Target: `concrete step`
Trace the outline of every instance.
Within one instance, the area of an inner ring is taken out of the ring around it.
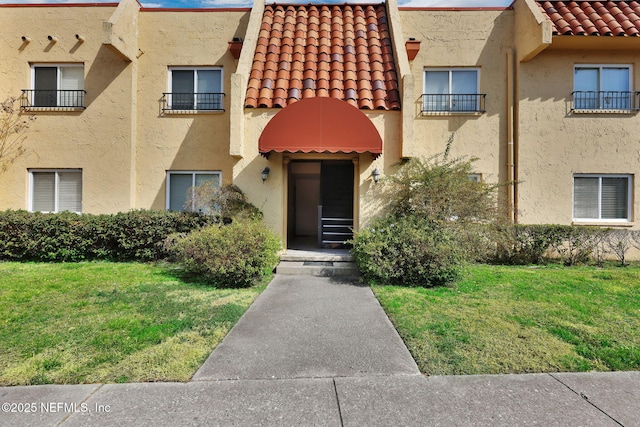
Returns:
[[[354,262],[350,261],[314,260],[282,260],[276,268],[276,274],[287,275],[307,275],[325,277],[358,277],[360,273]]]

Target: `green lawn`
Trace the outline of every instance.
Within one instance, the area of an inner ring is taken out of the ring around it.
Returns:
[[[96,263],[29,264],[0,263],[0,385],[20,385],[53,383],[136,382],[143,381],[187,381],[264,288],[236,289],[216,289],[183,281],[171,266],[131,263]]]
[[[426,374],[477,374],[579,371],[640,370],[640,266],[599,268],[591,267],[519,267],[479,265],[469,267],[464,280],[450,287],[425,289],[377,286],[373,288],[375,293],[416,360],[421,371]]]

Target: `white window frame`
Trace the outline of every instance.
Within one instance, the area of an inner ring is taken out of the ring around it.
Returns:
[[[55,173],[54,188],[54,211],[39,211],[43,213],[56,213],[60,212],[59,207],[59,195],[60,180],[59,173],[80,173],[81,179],[81,183],[83,183],[83,173],[82,169],[29,169],[29,204],[28,209],[30,212],[34,212],[34,174],[41,173]],[[83,202],[84,184],[80,194],[80,206]],[[82,207],[81,210],[75,213],[82,213]]]
[[[198,94],[198,79],[197,75],[198,71],[220,70],[220,82],[221,94],[223,94],[224,84],[224,72],[223,67],[219,66],[170,66],[168,70],[168,93],[173,94],[173,71],[194,71],[194,91],[193,108],[188,111],[218,111],[224,109],[224,98],[223,96],[220,102],[220,109],[200,109],[196,108],[197,104],[197,99],[195,94]],[[179,109],[174,109],[172,103],[173,105],[172,94],[167,103],[169,110],[181,110]]]
[[[222,183],[222,173],[219,171],[186,171],[172,170],[166,172],[166,210],[170,210],[171,194],[171,175],[191,175],[192,180],[192,184],[190,188],[195,186],[196,175],[205,175],[218,176],[218,182],[221,187]],[[194,209],[194,206],[191,208]]]
[[[572,216],[574,222],[587,223],[627,223],[632,222],[633,190],[633,174],[574,174],[572,181]],[[602,218],[602,178],[627,178],[627,209],[626,218]],[[598,191],[598,218],[580,218],[575,216],[575,178],[599,178]]]
[[[606,64],[574,64],[573,71],[573,91],[576,92],[576,83],[575,74],[577,69],[598,69],[598,87],[596,92],[600,92],[602,85],[602,70],[609,68],[626,68],[628,71],[628,83],[627,81],[628,92],[633,92],[633,64],[618,64],[608,63]],[[605,111],[620,110],[625,111],[633,109],[633,93],[630,93],[629,98],[629,103],[628,108],[604,108],[600,95],[598,98],[598,106],[594,108],[576,107],[575,97],[573,108],[578,111],[588,110],[589,111]]]
[[[427,82],[427,72],[448,72],[448,89],[447,93],[442,95],[456,95],[452,92],[453,78],[453,72],[458,71],[474,71],[476,74],[476,91],[474,95],[480,95],[480,67],[423,67],[423,86],[422,94],[429,94],[426,92]],[[475,110],[456,110],[452,105],[452,99],[450,96],[448,109],[444,110],[435,109],[435,110],[426,109],[425,106],[426,101],[423,100],[422,111],[427,113],[432,112],[455,113],[476,113],[481,112],[480,107],[480,99],[477,99]]]
[[[31,63],[31,87],[34,91],[34,96],[35,98],[36,76],[36,68],[57,68],[56,77],[56,88],[51,90],[57,90],[56,105],[48,108],[85,108],[84,95],[81,99],[80,105],[62,105],[61,94],[61,81],[62,75],[61,68],[81,68],[83,77],[82,80],[82,87],[76,90],[85,90],[85,63]]]

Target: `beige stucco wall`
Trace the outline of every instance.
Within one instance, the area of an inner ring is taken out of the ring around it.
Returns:
[[[27,134],[25,155],[19,158],[0,178],[2,185],[1,209],[28,209],[28,168],[80,168],[83,173],[83,212],[99,213],[130,209],[132,142],[130,123],[132,119],[132,66],[102,45],[102,23],[113,14],[115,7],[29,6],[0,8],[0,55],[2,62],[0,69],[0,96],[20,96],[21,90],[31,88],[31,63],[84,63],[86,99],[86,110],[70,112],[34,112],[37,119]],[[59,37],[58,43],[49,43],[48,35]],[[86,41],[80,44],[74,34],[81,34]],[[21,36],[31,37],[31,43],[22,43]]]
[[[574,64],[633,64],[633,87],[637,89],[640,84],[640,60],[637,55],[627,51],[557,50],[549,48],[528,62],[520,64],[519,163],[519,210],[520,222],[572,224],[573,173],[616,174],[631,174],[637,177],[640,172],[640,119],[638,114],[575,114],[570,111],[572,97]],[[637,179],[634,184],[634,218],[640,211],[638,185]]]
[[[410,65],[414,83],[413,104],[402,107],[411,110],[413,118],[413,148],[407,155],[424,158],[443,152],[450,136],[455,132],[452,156],[470,156],[479,158],[475,164],[477,173],[481,173],[484,180],[491,182],[506,181],[507,112],[507,79],[514,77],[507,74],[507,55],[512,47],[513,33],[513,10],[458,10],[454,11],[432,10],[401,10],[400,15],[405,39],[414,38],[421,42],[420,51]],[[486,93],[486,112],[482,114],[459,114],[429,115],[420,113],[425,67],[467,67],[480,69],[480,93]]]
[[[142,11],[140,18],[139,48],[143,53],[139,56],[137,126],[138,133],[137,148],[137,208],[165,209],[166,203],[166,171],[221,171],[224,183],[232,182],[234,159],[229,155],[230,133],[230,76],[235,71],[236,61],[229,52],[227,43],[234,37],[243,37],[248,19],[249,11],[212,11]],[[160,101],[164,92],[169,92],[169,66],[220,66],[223,70],[225,112],[190,114],[162,114]]]

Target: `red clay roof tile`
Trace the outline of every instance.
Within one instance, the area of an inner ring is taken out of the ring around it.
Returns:
[[[582,1],[578,2],[548,1],[537,1],[538,6],[552,23],[552,30],[554,35],[589,35],[612,36],[640,36],[640,3],[633,1],[629,2],[619,1]]]
[[[358,108],[365,109],[401,109],[397,75],[384,5],[285,5],[271,4],[266,5],[246,94],[245,108],[282,108],[303,98],[330,97],[341,99]],[[619,25],[622,32],[626,27]]]

